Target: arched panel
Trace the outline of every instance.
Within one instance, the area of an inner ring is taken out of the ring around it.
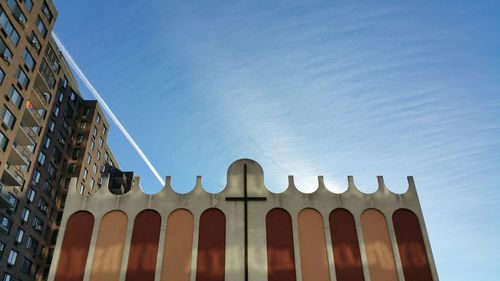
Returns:
[[[167,223],[165,243],[163,259],[162,276],[161,281],[189,281],[190,279],[193,232],[194,225],[193,215],[188,210],[182,209],[177,209],[169,215]]]
[[[363,235],[371,281],[398,281],[396,266],[386,220],[384,215],[379,211],[375,209],[366,209],[361,216],[361,220]]]
[[[324,229],[323,219],[320,213],[313,209],[308,208],[301,211],[298,216],[298,224],[300,247],[302,281],[330,281],[330,276],[328,263],[327,252]]]
[[[433,281],[432,276],[427,256],[424,242],[419,222],[417,216],[409,210],[405,209],[398,209],[393,215],[393,220],[394,228],[399,250],[402,265],[405,278],[406,281]]]
[[[95,251],[90,280],[93,281],[108,281],[119,280],[121,265],[122,260],[128,221],[127,215],[124,212],[115,210],[108,213],[102,218],[100,225]]]
[[[289,213],[283,209],[276,208],[269,211],[266,217],[267,256],[268,268],[268,281],[292,281],[296,280],[296,275],[293,238],[292,223]]]
[[[94,223],[93,215],[88,212],[80,211],[71,215],[67,222],[60,253],[59,260],[55,277],[55,281],[79,281],[83,280],[85,269]]]
[[[336,209],[331,212],[329,219],[331,236],[334,256],[337,281],[364,281],[360,251],[356,230],[355,221],[351,213],[345,209]]]
[[[197,264],[196,281],[224,281],[225,275],[225,246],[226,224],[225,216],[222,211],[212,208],[203,212],[200,218],[198,249]]]
[[[147,209],[143,211],[136,216],[134,223],[130,248],[126,277],[127,281],[154,281],[160,230],[161,220],[160,216],[156,211]]]

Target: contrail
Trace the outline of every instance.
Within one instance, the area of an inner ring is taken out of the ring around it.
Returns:
[[[84,83],[87,88],[91,93],[98,101],[98,102],[104,109],[129,142],[137,152],[143,160],[160,183],[164,186],[165,182],[164,181],[152,164],[146,156],[115,115],[108,106],[99,93],[83,73],[77,64],[67,50],[60,40],[54,32],[51,33],[56,43],[73,70],[75,71],[78,76]]]

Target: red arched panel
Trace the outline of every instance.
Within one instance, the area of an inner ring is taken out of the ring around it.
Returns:
[[[335,265],[337,281],[364,281],[364,277],[363,272],[359,246],[354,218],[348,210],[344,209],[336,209],[329,215],[330,231],[332,242]]]
[[[212,208],[203,212],[200,218],[198,248],[196,281],[224,281],[225,275],[225,243],[226,223],[225,216],[222,211]]]
[[[134,223],[131,242],[127,269],[126,278],[127,281],[154,281],[158,247],[160,233],[161,217],[155,210],[144,210],[136,216]]]
[[[57,281],[79,281],[83,280],[85,269],[94,222],[94,217],[88,212],[82,210],[71,215],[67,222],[60,254],[55,279]]]
[[[393,215],[393,221],[396,238],[398,245],[401,260],[404,274],[406,281],[433,281],[429,263],[419,222],[417,216],[409,210],[405,209],[398,209]]]
[[[296,274],[294,254],[293,234],[292,229],[292,222],[289,213],[283,209],[278,208],[270,210],[266,217],[267,256],[268,268],[268,281],[292,281],[296,280]]]

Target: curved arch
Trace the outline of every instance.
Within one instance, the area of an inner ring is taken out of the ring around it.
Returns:
[[[418,217],[411,211],[407,209],[397,209],[393,215],[393,224],[400,255],[404,275],[406,281],[433,281],[432,276],[425,246]]]
[[[112,210],[104,215],[101,220],[96,244],[90,280],[95,281],[108,281],[119,280],[121,265],[125,243],[125,239],[127,231],[128,219],[127,215],[123,211],[117,210]]]
[[[130,247],[126,277],[126,281],[153,281],[155,274],[157,255],[161,222],[161,217],[159,213],[151,209],[147,209],[140,212],[136,217],[134,221],[132,236]]]
[[[224,281],[225,275],[225,249],[226,221],[224,213],[220,210],[215,208],[211,208],[204,211],[200,217],[199,234],[198,248],[197,265],[196,280],[201,281]]]
[[[85,269],[94,223],[94,217],[90,212],[84,211],[79,211],[72,214],[69,218],[67,222],[59,258],[55,279],[57,281],[79,281],[83,280]]]
[[[340,281],[364,281],[360,251],[355,222],[353,215],[348,210],[341,208],[339,208],[332,211],[329,217],[330,231],[332,242],[337,280]]]
[[[168,217],[167,221],[166,234],[163,258],[162,274],[161,281],[189,281],[191,269],[191,258],[193,238],[194,221],[192,213],[185,209],[175,209]]]
[[[296,280],[296,275],[293,238],[292,222],[290,214],[286,210],[279,208],[271,209],[266,216],[267,257],[268,269],[268,281],[292,281]]]
[[[370,279],[373,281],[398,281],[398,279],[394,256],[386,219],[383,213],[376,209],[371,208],[365,210],[361,215],[361,222],[368,264],[370,275]]]
[[[323,219],[321,215],[317,210],[310,208],[305,208],[298,213],[298,224],[300,248],[302,279],[304,281],[330,281],[330,275],[328,263],[326,243],[324,229]]]

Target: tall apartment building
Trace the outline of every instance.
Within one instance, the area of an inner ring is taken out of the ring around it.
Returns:
[[[47,277],[70,178],[77,177],[78,193],[88,195],[94,193],[101,187],[103,173],[111,167],[119,167],[106,142],[109,125],[97,101],[85,100],[79,95],[77,82],[50,34],[58,14],[51,0],[0,0],[0,226],[0,280],[43,280]]]

